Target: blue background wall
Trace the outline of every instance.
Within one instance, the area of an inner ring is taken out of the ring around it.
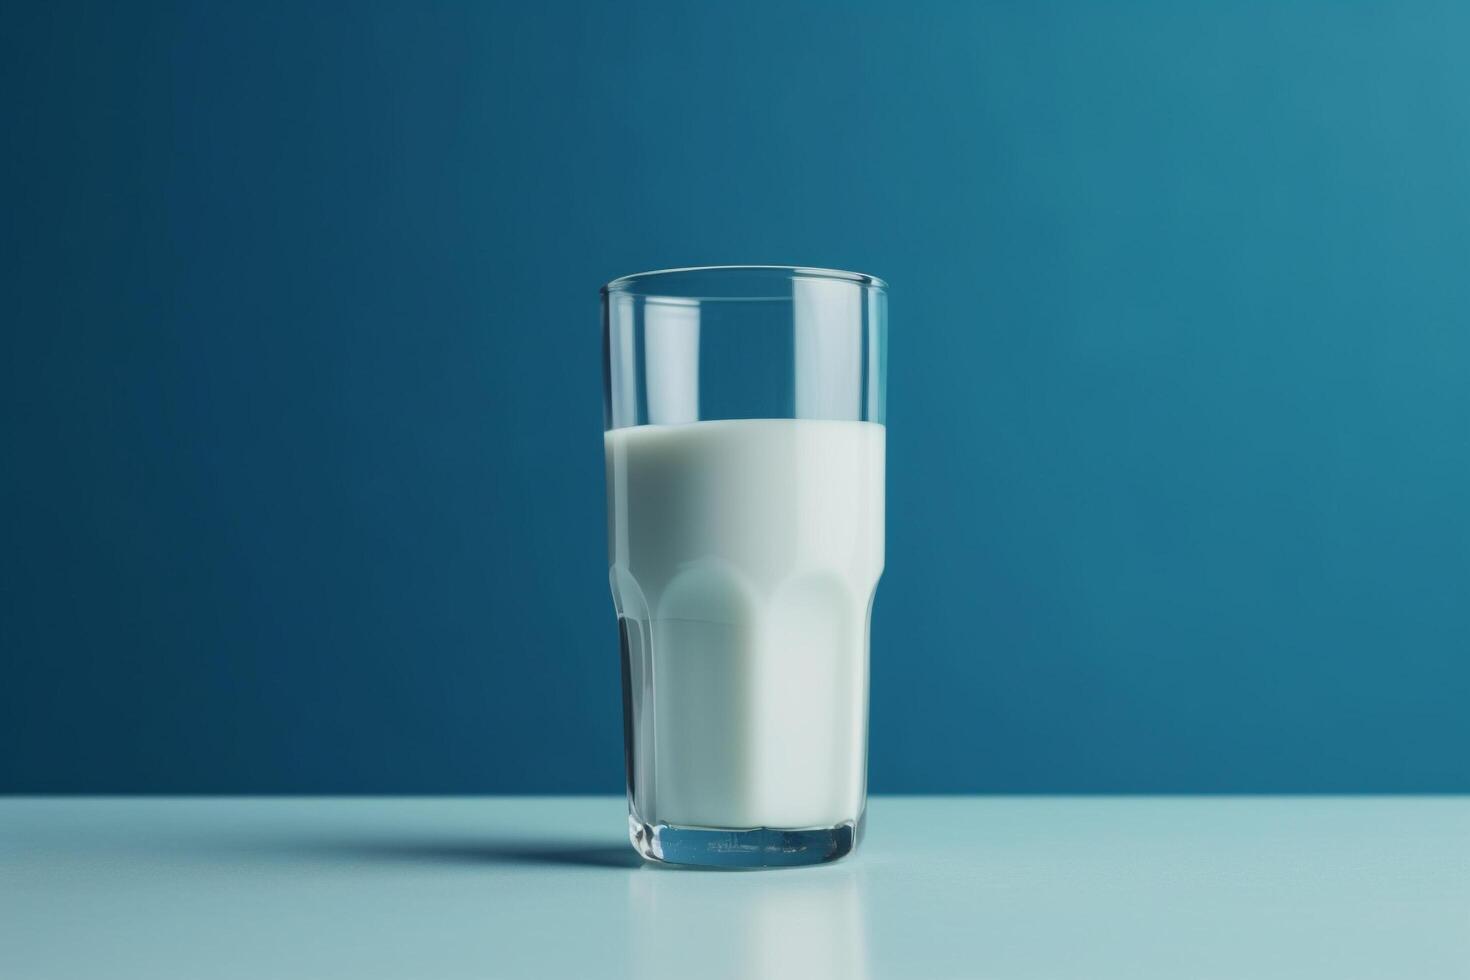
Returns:
[[[1470,8],[1427,4],[659,4],[129,5],[7,4],[0,16],[4,453],[0,484],[0,789],[12,791],[619,791],[621,762],[616,635],[605,574],[597,285],[617,274],[686,263],[793,262],[870,271],[892,282],[889,562],[874,618],[871,778],[877,791],[1470,791],[1470,767]]]

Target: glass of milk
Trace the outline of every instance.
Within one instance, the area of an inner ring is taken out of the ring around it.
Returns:
[[[777,867],[827,862],[849,854],[861,836],[865,811],[870,611],[884,559],[886,284],[870,275],[769,265],[655,271],[617,279],[602,288],[610,581],[620,630],[630,834],[634,847],[650,861],[725,867]]]

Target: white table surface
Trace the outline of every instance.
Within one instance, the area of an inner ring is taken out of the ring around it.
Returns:
[[[615,798],[36,798],[0,798],[0,977],[15,980],[62,978],[493,978],[499,977],[1102,978],[1470,978],[1470,798],[875,798],[869,805],[869,836],[855,856],[826,867],[763,872],[698,872],[641,866],[626,843],[624,803]]]

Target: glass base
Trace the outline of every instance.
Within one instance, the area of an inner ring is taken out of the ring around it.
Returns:
[[[635,814],[629,814],[630,840],[643,859],[664,864],[723,869],[755,869],[805,866],[833,862],[851,853],[861,839],[866,814],[854,822],[844,822],[831,827],[791,829],[771,828],[733,829],[704,828],[642,823]]]

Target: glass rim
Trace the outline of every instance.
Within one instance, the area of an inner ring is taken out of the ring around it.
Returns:
[[[791,280],[828,281],[887,291],[887,283],[878,277],[862,273],[816,267],[777,265],[713,265],[663,269],[636,273],[615,278],[602,286],[600,291],[605,297],[614,293],[623,293],[643,297],[670,296],[693,300],[749,299],[758,297],[729,297],[696,295],[675,290],[666,295],[655,289],[646,291],[642,287],[660,282],[676,282],[682,277],[712,276],[716,278],[733,277],[739,274],[759,274]],[[786,297],[769,297],[774,300]]]

